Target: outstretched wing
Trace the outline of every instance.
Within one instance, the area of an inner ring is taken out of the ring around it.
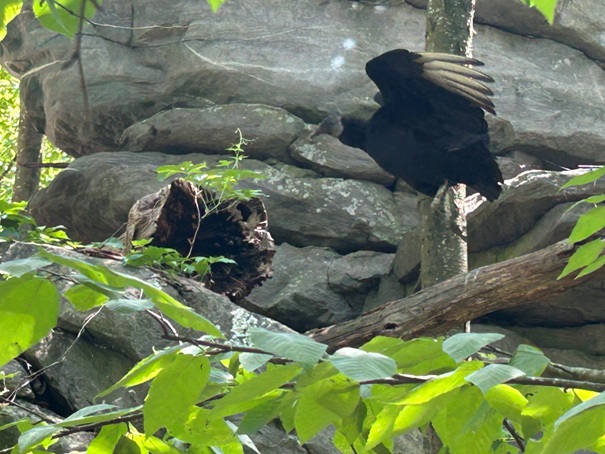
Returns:
[[[402,49],[397,49],[385,53],[369,61],[366,65],[366,71],[368,75],[376,84],[382,95],[383,103],[395,102],[402,103],[417,103],[421,100],[425,102],[436,100],[440,102],[450,101],[454,104],[459,104],[461,100],[465,100],[471,104],[480,107],[486,111],[495,114],[494,104],[490,98],[494,93],[483,82],[494,82],[491,77],[467,65],[480,66],[484,64],[476,59],[454,55],[437,53],[415,53]],[[454,96],[444,95],[444,91]]]

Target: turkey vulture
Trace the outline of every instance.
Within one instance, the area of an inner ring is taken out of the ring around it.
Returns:
[[[490,77],[465,65],[483,65],[475,59],[453,55],[434,53],[414,53],[399,48],[385,53],[366,63],[366,72],[381,92],[374,97],[381,106],[367,122],[356,118],[330,116],[321,123],[314,134],[329,133],[338,137],[344,144],[363,149],[385,170],[402,179],[419,192],[433,197],[444,183],[465,183],[492,202],[501,194],[502,174],[488,148],[489,141],[487,124],[484,118],[484,110],[495,115],[494,106],[489,96],[494,94],[481,82],[493,82]]]

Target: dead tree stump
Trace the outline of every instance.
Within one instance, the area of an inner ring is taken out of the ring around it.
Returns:
[[[176,179],[168,186],[156,193],[145,196],[135,203],[130,211],[127,228],[123,238],[128,248],[133,240],[142,239],[151,239],[151,245],[175,249],[183,256],[198,257],[211,257],[222,256],[234,260],[237,264],[223,263],[212,264],[211,272],[202,278],[203,283],[211,290],[226,295],[233,301],[237,301],[248,295],[253,288],[272,276],[271,264],[275,251],[273,239],[267,229],[268,219],[264,205],[260,199],[254,198],[247,201],[237,200],[218,200],[215,194],[182,179]]]

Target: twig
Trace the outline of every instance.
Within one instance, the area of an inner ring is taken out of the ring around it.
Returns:
[[[503,421],[503,425],[513,438],[520,452],[523,453],[525,452],[525,441],[517,432],[513,425],[505,418]]]

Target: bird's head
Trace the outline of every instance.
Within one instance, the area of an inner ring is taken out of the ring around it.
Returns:
[[[336,113],[332,113],[324,119],[317,127],[310,137],[312,139],[318,135],[325,134],[330,135],[334,137],[339,137],[343,133],[344,127],[342,121],[342,117]]]

